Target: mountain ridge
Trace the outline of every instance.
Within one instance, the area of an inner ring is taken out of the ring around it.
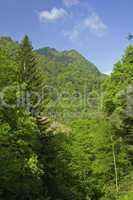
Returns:
[[[103,82],[105,77],[98,69],[95,65],[83,57],[80,53],[75,50],[71,50],[60,52],[53,48],[48,47],[38,50],[34,50],[36,57],[36,63],[38,67],[41,71],[42,77],[44,81],[45,86],[48,87],[48,94],[46,97],[45,111],[46,115],[50,116],[54,114],[54,118],[56,119],[65,121],[67,119],[74,118],[78,116],[82,117],[86,113],[86,109],[93,112],[94,105],[92,104],[89,105],[88,99],[91,97],[97,97],[101,90],[101,86]],[[10,61],[12,69],[13,71],[13,66],[17,69],[17,65],[15,62],[17,56],[17,52],[19,48],[19,43],[15,41],[15,42],[10,38],[2,37],[0,40],[0,48],[6,52],[9,61]],[[84,105],[84,101],[87,101],[86,105]]]
[[[39,54],[45,56],[53,57],[51,58],[54,59],[57,61],[62,61],[62,59],[64,63],[65,59],[67,59],[67,62],[71,62],[72,61],[73,63],[73,59],[81,58],[79,59],[82,60],[86,66],[88,63],[88,67],[93,68],[94,68],[97,73],[102,74],[102,72],[100,72],[100,71],[94,63],[90,61],[81,54],[81,53],[74,49],[60,51],[55,48],[52,48],[47,46],[47,47],[40,48],[36,50],[35,51]],[[57,57],[59,58],[61,59],[57,59]]]

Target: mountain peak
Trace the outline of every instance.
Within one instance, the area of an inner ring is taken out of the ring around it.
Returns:
[[[37,52],[37,53],[43,56],[48,58],[52,61],[54,61],[57,65],[57,63],[60,64],[64,64],[66,66],[73,65],[80,69],[80,68],[83,69],[83,68],[89,71],[91,72],[89,73],[93,73],[100,74],[100,73],[96,66],[91,62],[84,57],[84,56],[74,49],[67,50],[63,51],[59,51],[54,48],[46,47],[42,48],[39,49],[35,51]]]
[[[45,47],[44,48],[40,48],[36,50],[38,53],[42,55],[46,55],[57,54],[58,52],[55,48]]]

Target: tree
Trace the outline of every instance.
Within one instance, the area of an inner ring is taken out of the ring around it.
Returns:
[[[133,135],[133,130],[132,126],[133,122],[133,106],[132,102],[133,92],[133,47],[131,44],[126,50],[124,55],[120,61],[116,64],[113,71],[106,84],[106,90],[104,98],[104,109],[109,118],[110,121],[112,121],[113,129],[111,127],[110,130],[112,132],[113,140],[115,147],[113,145],[113,152],[115,149],[117,159],[116,158],[114,159],[117,163],[118,178],[119,184],[119,188],[120,192],[124,191],[126,190],[121,187],[124,177],[128,176],[129,178],[129,173],[130,175],[132,171],[133,159],[132,160],[133,152],[133,141],[132,143]],[[117,171],[116,174],[117,176]]]
[[[19,60],[15,58],[20,44],[16,44],[14,48],[14,43],[8,39],[4,38],[0,40],[0,45],[2,42],[2,48],[0,48],[0,81],[1,97],[4,96],[4,99],[1,98],[0,105],[0,199],[5,200],[10,200],[8,199],[17,200],[17,199],[24,200],[42,200],[47,199],[47,193],[45,185],[42,180],[42,177],[44,173],[42,169],[42,165],[39,159],[41,146],[39,134],[40,132],[36,123],[36,120],[23,108],[17,104],[18,93],[17,89],[18,83],[18,79],[20,85],[26,89],[28,88],[28,83],[26,83],[27,79],[24,80],[25,77],[17,79],[18,66]],[[28,52],[31,48],[27,47],[27,54],[25,51],[25,56],[28,54],[27,60],[32,60]],[[26,60],[24,56],[22,60]],[[21,75],[19,73],[19,78]]]
[[[43,76],[41,70],[37,65],[37,58],[34,51],[33,50],[31,43],[29,40],[28,36],[25,36],[20,45],[20,47],[18,51],[18,55],[17,59],[18,65],[18,81],[20,88],[20,93],[22,98],[22,102],[29,112],[34,116],[36,115],[37,116],[42,111],[44,96],[44,91],[45,93],[44,86],[45,86],[44,83]]]

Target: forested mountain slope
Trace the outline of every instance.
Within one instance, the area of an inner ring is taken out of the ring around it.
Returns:
[[[87,60],[79,53],[75,50],[72,50],[60,52],[54,49],[47,47],[35,51],[40,54],[39,59],[39,65],[43,70],[45,75],[46,85],[50,86],[51,92],[51,100],[47,106],[47,111],[52,113],[59,118],[66,120],[80,116],[81,119],[81,113],[82,111],[82,116],[86,115],[86,106],[90,111],[90,112],[94,109],[95,105],[89,101],[89,98],[95,98],[97,101],[97,97],[101,91],[101,84],[105,77],[97,68],[94,64]],[[66,115],[62,116],[65,111]]]
[[[85,59],[82,55],[75,50],[66,51],[60,52],[54,49],[47,47],[35,51],[37,57],[36,62],[38,66],[41,70],[45,86],[45,88],[43,92],[46,97],[47,104],[45,106],[45,112],[52,118],[57,119],[57,117],[59,121],[68,121],[76,118],[82,118],[80,117],[86,118],[89,114],[94,113],[94,110],[97,111],[99,105],[98,104],[99,98],[101,91],[101,85],[106,76],[100,72],[96,66],[89,61]],[[7,59],[15,59],[17,49],[19,45],[16,41],[15,43],[11,38],[5,37],[0,38],[0,46],[12,56]]]
[[[96,74],[100,74],[100,72],[94,64],[93,64],[82,56],[80,53],[73,49],[72,50],[64,51],[57,51],[56,49],[48,47],[44,47],[46,48],[42,48],[35,51],[41,55],[45,56],[50,59],[56,62],[61,64],[65,64],[67,68],[67,66],[71,65],[69,64],[77,65],[78,68],[79,66],[85,69],[86,67],[91,74],[91,72]]]
[[[120,60],[114,67],[112,74],[106,77],[100,73],[96,67],[74,50],[62,52],[59,52],[54,49],[46,48],[35,52],[27,35],[20,43],[14,41],[10,38],[4,37],[0,38],[0,200],[71,200],[133,200],[133,106],[132,102],[133,92],[133,45],[129,46]],[[96,111],[100,104],[100,110]]]

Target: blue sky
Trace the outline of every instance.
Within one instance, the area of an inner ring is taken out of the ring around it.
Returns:
[[[133,23],[133,0],[0,0],[0,35],[11,36],[15,40],[20,40],[26,34],[28,34],[35,49],[36,48],[47,46],[53,47],[59,50],[75,49],[82,53],[83,55],[95,64],[103,72],[107,73],[111,71],[115,62],[119,60],[125,49],[129,43],[126,38],[129,33],[132,33]]]

